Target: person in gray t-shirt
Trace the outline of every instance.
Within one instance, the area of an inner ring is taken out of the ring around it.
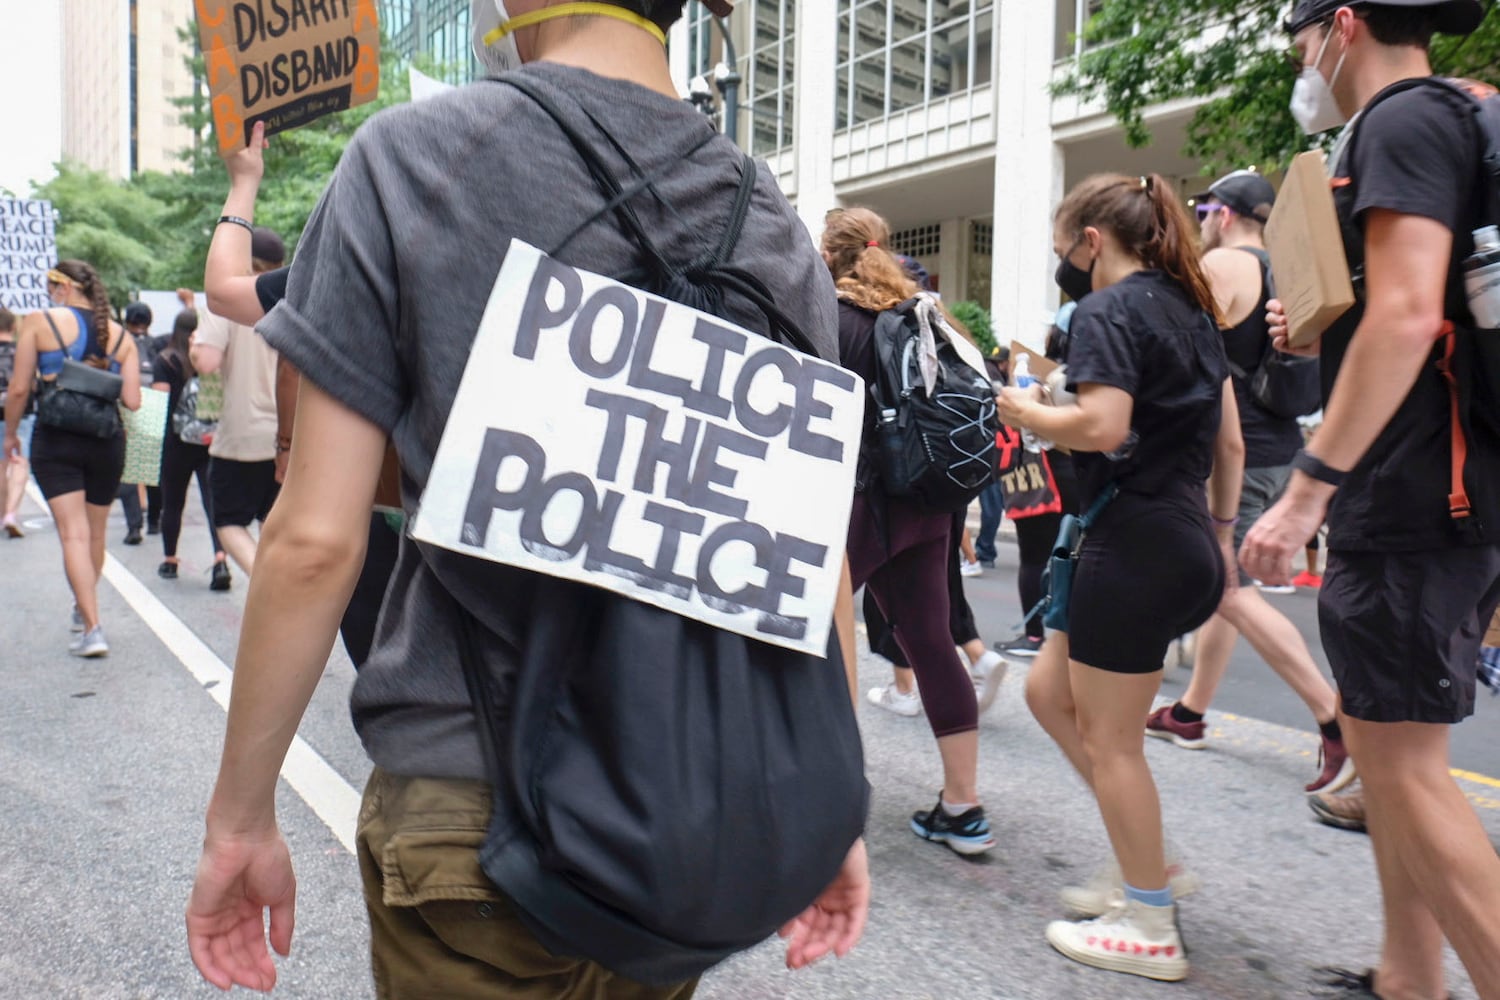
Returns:
[[[360,565],[368,514],[388,436],[399,453],[408,516],[423,492],[482,315],[511,240],[551,249],[590,218],[599,218],[555,256],[598,274],[626,273],[639,257],[568,140],[538,107],[510,86],[483,81],[425,102],[384,110],[354,136],[303,235],[285,299],[258,328],[304,375],[289,473],[280,500],[266,524],[247,605],[225,747],[188,917],[190,950],[203,976],[217,985],[270,988],[276,971],[262,940],[262,912],[270,909],[270,944],[284,955],[290,944],[294,885],[288,852],[275,827],[274,792],[278,768],[321,671]],[[403,539],[371,654],[356,682],[352,702],[355,725],[377,768],[363,808],[359,847],[372,923],[372,950],[382,995],[475,995],[444,979],[452,955],[407,908],[432,899],[491,899],[474,855],[490,807],[477,734],[459,656],[460,604],[496,639],[484,650],[485,668],[504,679],[525,624],[526,574]],[[721,231],[739,188],[743,155],[674,91],[660,37],[640,23],[641,2],[617,1],[629,15],[581,17],[524,27],[483,53],[493,70],[513,55],[528,64],[512,71],[565,107],[605,124],[655,184],[631,204],[658,246],[678,260],[695,260]],[[821,357],[837,361],[836,305],[831,279],[806,231],[767,172],[761,170],[732,263],[765,285],[781,312],[795,317]],[[592,963],[551,958],[541,971],[521,958],[528,935],[501,899],[478,974],[494,995],[512,995],[496,984],[535,980],[537,996],[686,997],[693,985],[658,991],[623,983]],[[869,899],[864,843],[856,841],[836,881],[790,929],[788,964],[801,966],[829,951],[845,954],[861,934]],[[416,845],[397,834],[435,811],[444,812],[453,843]],[[719,314],[754,332],[767,333],[766,316],[731,292]],[[649,0],[643,6],[662,29],[680,16],[684,0]],[[506,0],[512,18],[544,8],[543,0]],[[506,372],[495,372],[495,391],[505,391]]]

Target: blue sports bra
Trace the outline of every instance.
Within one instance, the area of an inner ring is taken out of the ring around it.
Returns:
[[[64,349],[41,350],[39,344],[38,359],[38,374],[43,377],[55,376],[61,372],[65,355],[75,361],[82,361],[89,348],[91,316],[78,307],[68,307],[78,321],[80,334]],[[118,373],[120,369],[119,362],[111,356],[109,367],[111,371]]]

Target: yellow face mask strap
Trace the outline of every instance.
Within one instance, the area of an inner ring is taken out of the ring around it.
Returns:
[[[666,45],[666,35],[658,25],[643,16],[612,4],[582,0],[582,2],[571,2],[543,8],[514,17],[485,35],[482,42],[487,46],[492,45],[517,30],[557,18],[573,16],[597,16],[613,18],[645,30],[661,43]]]

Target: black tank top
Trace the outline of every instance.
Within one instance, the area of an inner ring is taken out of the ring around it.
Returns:
[[[1277,417],[1256,403],[1251,396],[1247,378],[1232,374],[1246,451],[1246,469],[1288,465],[1302,443],[1301,429],[1296,420]],[[1243,321],[1223,331],[1225,349],[1231,364],[1250,376],[1259,365],[1269,338],[1265,315],[1271,293],[1267,277],[1269,260],[1265,251],[1249,247],[1234,247],[1256,257],[1260,263],[1261,293],[1256,305]]]

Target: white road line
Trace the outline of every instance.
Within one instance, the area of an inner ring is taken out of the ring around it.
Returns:
[[[121,563],[107,553],[103,576],[219,705],[228,712],[233,673],[217,654]],[[301,737],[295,737],[280,774],[351,853],[355,852],[355,834],[361,795]],[[28,494],[44,511],[48,509],[34,483],[28,483]]]

